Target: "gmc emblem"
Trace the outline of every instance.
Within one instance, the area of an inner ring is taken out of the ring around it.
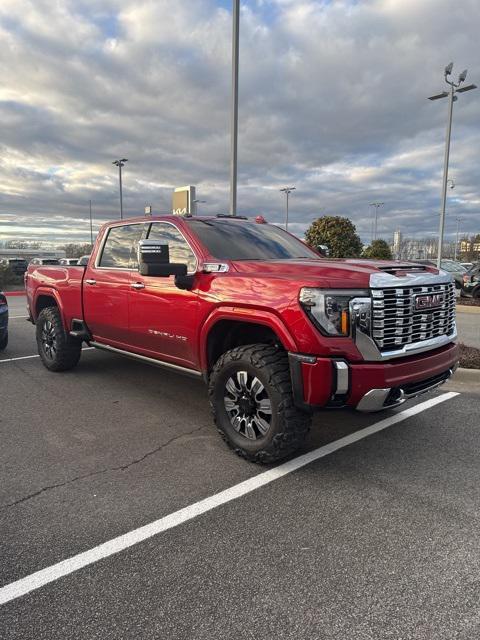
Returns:
[[[416,296],[415,305],[416,310],[426,310],[435,308],[440,307],[445,303],[446,298],[444,293],[433,293],[431,294],[422,294]]]

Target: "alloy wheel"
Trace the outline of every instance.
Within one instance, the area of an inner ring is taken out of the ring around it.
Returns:
[[[55,328],[51,321],[46,321],[43,326],[41,337],[43,349],[46,356],[53,360],[57,352],[57,341],[56,337]]]
[[[271,427],[272,411],[271,401],[263,384],[257,377],[250,374],[246,371],[237,371],[228,378],[225,384],[224,399],[224,404],[227,414],[234,429],[249,440],[256,440],[265,436]]]

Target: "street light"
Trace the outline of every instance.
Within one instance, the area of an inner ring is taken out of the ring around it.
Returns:
[[[240,0],[233,0],[233,12],[232,55],[232,94],[231,117],[231,155],[230,178],[230,215],[236,216],[237,212],[237,168],[238,146],[238,102],[239,70],[239,38],[240,16]]]
[[[459,227],[462,220],[462,218],[458,217],[456,217],[457,226],[456,227],[456,239],[454,253],[454,259],[456,262],[457,258],[457,251],[459,240]]]
[[[456,83],[452,80],[447,79],[451,76],[453,68],[453,62],[445,67],[444,74],[445,81],[450,87],[449,91],[443,91],[442,93],[431,96],[428,99],[432,101],[448,97],[449,98],[444,160],[440,220],[437,259],[437,268],[440,269],[442,256],[443,241],[445,222],[446,196],[448,181],[448,171],[451,135],[453,108],[453,104],[458,98],[456,94],[465,92],[477,88],[474,84],[463,86],[462,85],[466,78],[467,74],[467,69],[461,72]]]
[[[124,164],[129,160],[124,158],[122,159],[116,160],[111,163],[115,165],[119,168],[119,184],[120,204],[120,218],[123,219],[123,205],[122,182],[122,168]]]
[[[286,217],[285,230],[288,231],[289,211],[289,197],[290,193],[297,189],[296,188],[295,186],[291,186],[293,187],[288,187],[280,189],[280,193],[281,192],[285,193],[286,197]]]
[[[378,211],[379,207],[384,206],[384,202],[373,202],[369,205],[375,207],[375,215],[374,224],[373,239],[372,241],[377,239],[377,233],[378,215]]]

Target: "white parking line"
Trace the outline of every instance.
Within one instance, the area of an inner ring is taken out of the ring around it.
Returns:
[[[11,316],[10,314],[9,319],[9,320],[16,319],[24,319],[30,317],[27,315]]]
[[[35,355],[31,355],[19,357],[12,358],[6,359],[0,359],[0,364],[3,363],[8,362],[12,362],[20,360],[35,358],[37,358],[40,356],[37,354]]]
[[[141,527],[103,543],[91,549],[71,557],[0,588],[0,605],[11,601],[107,557],[114,555],[139,543],[197,517],[215,508],[241,497],[336,451],[409,418],[458,395],[453,391],[418,404],[410,408],[390,416],[376,423],[257,475],[231,487]]]
[[[2,363],[9,362],[13,362],[21,360],[36,358],[37,358],[41,357],[37,354],[33,355],[31,355],[12,358],[2,359],[0,359],[0,364]],[[81,351],[88,350],[92,350],[95,348],[93,347],[85,347],[81,349],[83,350]]]

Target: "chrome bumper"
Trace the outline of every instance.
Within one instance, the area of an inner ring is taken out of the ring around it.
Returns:
[[[458,365],[456,365],[439,376],[426,380],[424,383],[420,382],[415,384],[407,385],[405,387],[373,389],[369,391],[365,394],[355,408],[362,412],[375,412],[396,407],[402,404],[407,400],[429,392],[442,385],[449,380],[455,371]]]

